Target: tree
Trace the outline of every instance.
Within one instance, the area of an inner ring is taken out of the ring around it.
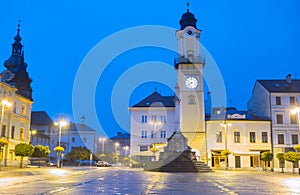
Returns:
[[[231,153],[231,151],[229,150],[223,150],[222,152],[221,150],[221,155],[224,156],[225,156],[225,158],[226,170],[228,170],[228,155],[232,154]]]
[[[23,162],[23,158],[26,157],[30,156],[33,152],[34,151],[34,147],[30,144],[24,143],[20,143],[15,146],[15,150],[14,151],[16,155],[16,156],[20,156],[21,157],[20,168],[22,168]]]
[[[293,174],[294,172],[294,164],[300,160],[300,154],[296,152],[291,151],[289,152],[288,152],[284,154],[284,158],[285,160],[293,163]]]
[[[82,160],[88,160],[90,158],[90,154],[91,152],[85,147],[81,148],[83,147],[73,147],[71,152],[66,155],[66,158],[70,160],[79,160],[79,167],[80,165]]]
[[[298,152],[300,152],[300,144],[299,144],[295,146],[294,145],[294,149]]]
[[[0,154],[2,151],[2,147],[5,147],[3,146],[8,145],[8,141],[2,138],[0,138]],[[0,171],[1,169],[1,161],[0,163]]]
[[[37,145],[35,146],[34,147],[34,151],[31,156],[34,157],[47,158],[50,153],[50,150],[48,146]]]
[[[282,173],[284,173],[284,168],[283,170],[284,164],[284,159],[285,161],[284,157],[284,153],[277,153],[276,157],[279,161],[280,165],[281,170],[282,168]]]
[[[269,162],[273,160],[273,154],[269,152],[264,152],[262,153],[261,154],[261,158],[260,156],[261,160],[265,161],[264,162],[264,170],[267,171],[266,166],[266,162]]]

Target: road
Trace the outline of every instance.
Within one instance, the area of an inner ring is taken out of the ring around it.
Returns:
[[[65,168],[61,169],[53,168],[47,168],[33,169],[30,174],[20,174],[24,176],[15,175],[7,176],[0,175],[0,194],[73,194],[114,194],[118,195],[125,194],[185,194],[232,194],[230,195],[239,194],[300,194],[300,176],[296,174],[293,175],[289,174],[242,171],[218,171],[210,173],[169,173],[145,172],[140,169],[134,169],[117,167],[101,168],[75,167],[73,168]]]

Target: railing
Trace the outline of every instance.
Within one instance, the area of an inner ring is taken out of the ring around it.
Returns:
[[[205,64],[205,59],[201,57],[194,57],[196,56],[190,57],[188,58],[184,56],[179,56],[181,57],[175,58],[174,62],[174,66],[177,68],[179,64]]]

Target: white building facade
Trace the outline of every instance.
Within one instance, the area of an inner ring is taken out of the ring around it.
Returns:
[[[299,113],[293,114],[291,112],[295,107],[299,107],[300,103],[300,80],[292,79],[291,75],[287,75],[286,79],[276,80],[257,80],[254,87],[251,98],[248,103],[248,107],[249,111],[257,115],[268,117],[272,120],[272,124],[274,163],[274,168],[278,170],[280,166],[275,154],[279,153],[285,153],[289,151],[294,151],[293,147],[299,144]],[[292,163],[285,162],[285,168],[292,168]],[[295,168],[299,168],[297,164],[294,164]]]
[[[182,15],[180,22],[180,29],[176,31],[176,35],[178,46],[178,57],[175,61],[175,70],[177,71],[178,79],[175,89],[175,96],[164,96],[156,92],[150,95],[135,105],[129,108],[131,115],[131,146],[130,150],[131,156],[139,156],[142,162],[153,155],[157,161],[157,153],[150,151],[155,146],[161,150],[167,143],[170,136],[176,131],[181,131],[183,135],[188,141],[188,145],[195,154],[196,159],[204,162],[213,167],[221,167],[224,156],[220,156],[221,151],[225,149],[225,143],[227,149],[232,150],[232,154],[229,156],[230,168],[247,168],[260,166],[260,153],[266,151],[271,151],[271,143],[270,120],[266,117],[256,117],[246,112],[234,110],[234,113],[224,113],[216,118],[211,112],[210,92],[209,94],[208,101],[204,102],[204,97],[203,80],[202,76],[204,65],[204,61],[200,53],[200,38],[201,30],[197,29],[196,24],[197,21],[192,13],[188,11]],[[226,136],[227,141],[225,142],[225,134],[217,139],[216,135],[220,133],[220,123],[227,121],[227,117],[232,125],[232,129],[228,129]],[[239,142],[235,141],[234,135],[239,136]],[[251,137],[251,142],[248,138]]]

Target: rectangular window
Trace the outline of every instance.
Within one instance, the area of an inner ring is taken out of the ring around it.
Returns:
[[[292,144],[298,144],[298,134],[292,134]]]
[[[167,131],[163,130],[161,132],[161,138],[166,138],[166,132]]]
[[[240,132],[234,132],[234,143],[240,143]]]
[[[262,143],[268,143],[268,136],[267,132],[262,132]]]
[[[142,123],[147,123],[147,115],[142,115]]]
[[[16,113],[17,104],[18,103],[14,102],[13,107],[13,113]]]
[[[147,131],[142,131],[141,139],[142,138],[147,138]]]
[[[163,116],[162,115],[160,119],[162,123],[166,123],[166,116],[164,115]]]
[[[276,114],[277,124],[283,124],[283,115],[281,114]]]
[[[2,137],[6,137],[6,125],[2,125],[1,135]]]
[[[276,105],[281,105],[281,98],[282,97],[278,96],[276,98]]]
[[[296,114],[290,114],[290,120],[291,124],[297,124]]]
[[[140,146],[140,152],[144,151],[148,151],[148,146]]]
[[[284,134],[279,134],[277,135],[278,137],[278,144],[284,144]]]
[[[255,143],[256,141],[255,136],[255,132],[250,132],[250,143]]]
[[[12,126],[11,129],[11,138],[14,139],[15,131],[15,126]]]
[[[83,139],[84,144],[85,143],[87,142],[87,138],[85,136]]]
[[[72,137],[72,143],[75,143],[75,137]]]
[[[151,138],[154,138],[154,131],[151,131]]]
[[[295,101],[296,103],[295,98],[295,97],[290,97],[290,105],[295,105]]]
[[[216,135],[216,142],[218,143],[222,143],[222,132],[217,132]]]
[[[24,128],[20,128],[20,140],[24,140]]]

